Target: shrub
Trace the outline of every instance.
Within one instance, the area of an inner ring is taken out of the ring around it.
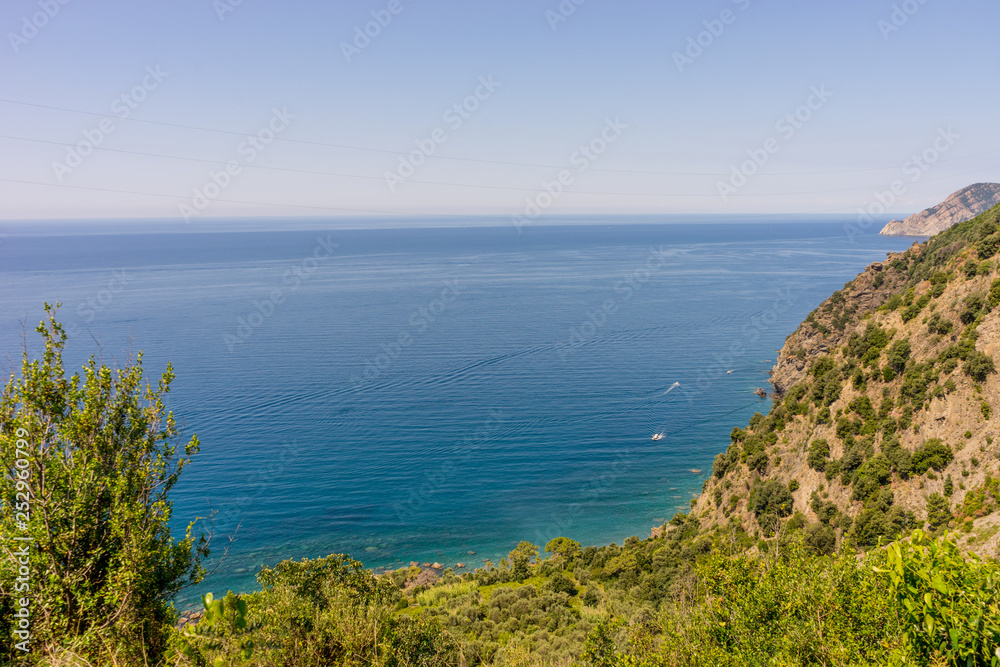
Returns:
[[[988,259],[994,256],[1000,249],[1000,232],[996,232],[978,242],[977,246],[977,254],[982,259]]]
[[[911,459],[911,468],[914,473],[920,475],[924,474],[931,468],[941,472],[953,459],[954,455],[952,449],[939,438],[935,438],[927,441],[913,452]]]
[[[810,549],[819,554],[824,555],[832,554],[836,547],[836,535],[834,529],[829,525],[822,523],[816,523],[806,526],[803,536],[803,544]]]
[[[787,486],[776,480],[768,480],[756,485],[752,491],[750,497],[749,504],[755,515],[759,518],[766,514],[773,514],[779,517],[785,517],[790,516],[793,508],[794,500]]]
[[[964,301],[964,307],[960,312],[960,321],[964,324],[969,324],[975,321],[979,314],[983,312],[985,305],[985,298],[981,295],[973,295],[968,297]]]
[[[750,470],[759,472],[759,473],[764,474],[767,470],[770,461],[768,455],[762,451],[754,454],[747,459],[747,465]]]
[[[963,372],[977,382],[984,382],[989,374],[996,372],[994,361],[989,355],[977,350],[973,350],[968,353],[967,359],[963,367]]]
[[[826,468],[830,453],[830,447],[826,440],[822,439],[816,439],[809,445],[809,453],[807,459],[807,463],[809,467],[822,473]]]
[[[989,291],[987,295],[987,304],[991,309],[1000,306],[1000,278],[996,278],[992,283]]]
[[[734,468],[738,461],[738,452],[725,451],[716,456],[713,465],[713,475],[717,478],[721,478]]]
[[[994,561],[982,561],[974,554],[965,557],[953,542],[943,538],[932,541],[920,530],[914,532],[910,540],[888,546],[886,567],[877,569],[888,578],[891,592],[898,602],[897,608],[902,617],[906,646],[900,653],[920,656],[919,664],[928,664],[934,656],[936,664],[971,665],[994,665],[1000,662],[1000,615],[995,611],[1000,605],[1000,566]],[[901,664],[900,655],[895,662]]]
[[[953,331],[954,327],[953,323],[949,320],[937,313],[933,313],[928,320],[927,325],[928,331],[932,334],[944,335],[949,334]]]
[[[892,464],[884,454],[880,453],[867,461],[859,468],[857,473],[854,477],[854,487],[853,500],[865,501],[881,487],[889,482],[891,478]]]
[[[899,474],[903,479],[907,479],[912,470],[912,456],[909,451],[902,447],[897,439],[894,438],[883,445],[883,453],[890,462],[893,470]]]
[[[898,373],[902,373],[910,356],[911,350],[910,342],[906,339],[902,339],[897,341],[892,345],[887,354],[887,360],[889,365]]]
[[[878,359],[881,352],[888,344],[890,338],[889,333],[877,324],[869,323],[864,333],[851,335],[847,345],[848,353],[866,363]]]
[[[168,494],[199,447],[197,436],[183,443],[173,416],[163,404],[174,376],[169,364],[157,384],[144,379],[141,351],[134,363],[114,369],[98,364],[92,356],[82,373],[67,379],[61,359],[66,336],[56,317],[57,308],[45,305],[47,317],[36,329],[45,343],[42,358],[31,361],[25,351],[19,374],[11,376],[0,397],[0,495],[5,511],[0,514],[0,529],[7,543],[0,561],[0,633],[6,639],[0,650],[0,660],[25,657],[14,649],[12,600],[20,566],[31,570],[31,652],[40,659],[72,648],[82,664],[140,664],[161,662],[175,617],[170,600],[179,590],[202,580],[201,558],[208,553],[206,538],[196,538],[193,522],[179,541],[171,535],[172,504]],[[31,538],[31,548],[21,561],[11,537]],[[18,505],[31,489],[30,512]]]
[[[953,517],[948,500],[940,494],[934,493],[927,497],[926,505],[928,526],[931,531],[936,531],[943,527],[946,527]]]
[[[572,579],[560,572],[557,572],[548,579],[546,589],[555,593],[565,593],[571,596],[576,595],[577,590]]]
[[[896,539],[903,531],[914,527],[915,520],[912,514],[898,507],[886,508],[883,503],[881,506],[874,506],[863,509],[852,527],[852,535],[857,545],[864,548],[869,548]]]
[[[866,396],[860,396],[849,403],[848,407],[866,421],[874,419],[876,414],[870,399]]]

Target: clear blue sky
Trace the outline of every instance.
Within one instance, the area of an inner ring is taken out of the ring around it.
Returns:
[[[558,0],[396,0],[331,3],[251,0],[99,0],[6,0],[0,9],[0,151],[0,217],[7,219],[60,217],[179,216],[182,204],[195,207],[194,189],[216,195],[191,218],[238,215],[347,215],[353,213],[521,213],[565,169],[565,190],[544,209],[546,215],[578,213],[841,213],[869,205],[898,178],[906,185],[889,212],[918,211],[972,181],[1000,180],[1000,96],[993,73],[1000,62],[1000,6],[995,1],[885,0],[653,2],[563,1],[564,17]],[[434,154],[391,190],[384,176],[439,127]],[[347,59],[342,51],[373,18],[372,11],[389,22]],[[491,78],[500,86],[483,88],[460,125],[445,113]],[[102,145],[73,166],[64,145],[85,141],[85,133]],[[731,169],[750,159],[749,151],[768,159],[745,180],[730,181]],[[256,151],[240,144],[273,122],[279,139]],[[575,152],[602,134],[615,139],[592,161]],[[210,174],[232,159],[236,174],[215,193]],[[915,171],[906,161],[927,149],[933,162]],[[700,38],[703,45],[678,66],[677,56]],[[119,99],[144,84],[131,110]],[[803,121],[776,127],[778,119],[798,111]],[[739,185],[721,198],[719,182]],[[285,110],[295,118],[274,120],[274,109]],[[628,127],[608,130],[608,118]]]

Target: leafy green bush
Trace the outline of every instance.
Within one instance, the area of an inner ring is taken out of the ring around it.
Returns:
[[[458,664],[459,648],[454,638],[443,631],[438,620],[421,614],[414,616],[395,610],[401,593],[390,578],[375,576],[360,563],[344,555],[335,554],[321,559],[296,561],[286,560],[271,568],[263,568],[257,576],[263,591],[239,597],[246,602],[245,622],[250,632],[226,623],[214,628],[215,645],[199,648],[204,661],[218,665],[241,664],[258,666],[283,665],[298,667],[325,667],[329,665],[369,664],[374,665],[421,665]],[[244,645],[252,643],[252,662],[233,663],[232,638]],[[434,599],[453,599],[447,594]]]
[[[953,323],[949,320],[943,317],[938,313],[934,313],[928,318],[927,325],[928,331],[932,334],[945,335],[949,334],[953,331],[954,327]]]
[[[869,565],[859,565],[853,553],[838,557],[817,558],[793,551],[784,558],[773,562],[748,557],[712,559],[699,568],[699,574],[707,589],[707,598],[696,617],[704,629],[696,648],[667,636],[661,645],[664,653],[682,653],[685,658],[656,664],[706,664],[747,665],[778,664],[850,664],[882,662],[888,645],[898,629],[892,602],[878,574]]]
[[[982,259],[988,259],[997,254],[998,250],[1000,250],[1000,232],[996,232],[981,240],[977,245],[977,254]]]
[[[931,541],[923,531],[914,531],[910,540],[893,544],[887,548],[885,565],[877,570],[887,576],[903,623],[905,646],[896,650],[895,660],[899,664],[930,664],[937,660],[950,665],[994,666],[1000,663],[1000,565],[995,561],[982,561],[974,554],[965,557],[953,542],[943,538]]]
[[[717,478],[722,478],[739,463],[739,453],[730,446],[730,449],[717,455],[713,464],[713,475]]]
[[[836,534],[832,527],[827,524],[821,523],[816,523],[806,526],[803,536],[803,544],[818,554],[823,555],[828,555],[833,553],[836,547]]]
[[[773,514],[779,517],[786,517],[790,515],[794,504],[794,500],[791,493],[786,485],[777,480],[772,479],[756,485],[751,492],[749,503],[754,514],[759,518],[765,514]]]
[[[894,505],[893,492],[888,489],[881,489],[868,498],[864,508],[851,527],[851,534],[855,544],[862,548],[871,548],[895,539],[905,531],[918,526],[912,513]]]
[[[940,438],[934,438],[927,441],[913,452],[911,459],[911,470],[918,475],[924,474],[931,468],[941,472],[953,459],[954,454],[950,446],[944,444]]]
[[[964,324],[969,324],[975,321],[978,316],[984,311],[986,302],[985,298],[981,295],[977,294],[965,298],[963,302],[964,306],[960,313],[960,321]]]
[[[1000,306],[1000,278],[996,278],[992,283],[989,291],[987,295],[987,304],[991,309]]]
[[[990,356],[983,352],[977,350],[973,350],[968,353],[966,362],[963,366],[963,372],[977,382],[984,382],[988,375],[996,372],[994,361]]]
[[[830,453],[830,449],[829,445],[825,439],[815,439],[810,445],[807,460],[809,467],[822,473],[826,468]]]
[[[940,528],[947,527],[953,517],[948,500],[943,496],[937,493],[934,493],[927,497],[926,506],[928,527],[933,532],[937,532]]]
[[[762,474],[766,473],[770,460],[767,454],[762,451],[749,456],[747,460],[747,465],[750,470],[758,472]]]
[[[962,503],[957,512],[957,518],[962,519],[968,517],[976,518],[988,515],[1000,509],[1000,479],[988,474],[983,483],[975,488],[969,490],[963,499]]]
[[[850,355],[864,362],[870,362],[878,359],[881,352],[888,344],[891,335],[878,324],[869,323],[863,334],[854,334],[848,339],[847,350]]]
[[[208,554],[207,541],[194,535],[193,522],[180,541],[171,536],[172,503],[167,496],[200,446],[196,436],[184,444],[173,416],[163,405],[174,376],[169,364],[157,384],[144,379],[141,352],[133,363],[112,370],[91,358],[81,374],[66,378],[62,358],[66,335],[56,319],[57,308],[46,305],[47,318],[36,329],[45,343],[41,359],[31,360],[25,350],[19,375],[11,375],[0,399],[0,495],[5,511],[0,514],[0,529],[6,540],[0,567],[0,662],[25,657],[15,646],[14,599],[29,592],[16,589],[19,572],[30,571],[30,647],[32,657],[63,664],[63,653],[71,649],[79,661],[95,664],[140,664],[162,660],[176,615],[169,601],[179,590],[202,579],[201,559]],[[31,538],[31,548],[21,554],[11,537]]]
[[[852,500],[865,501],[880,488],[891,480],[892,464],[885,454],[880,453],[865,462],[858,470],[853,482],[854,488]]]

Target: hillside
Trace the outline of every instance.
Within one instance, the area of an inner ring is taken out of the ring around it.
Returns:
[[[901,220],[892,220],[881,230],[880,234],[887,235],[931,236],[947,229],[954,225],[972,218],[1000,203],[1000,184],[992,183],[978,183],[966,187],[950,195],[944,202]]]
[[[951,526],[961,531],[963,546],[988,556],[1000,556],[1000,522],[992,513],[1000,500],[1000,438],[996,414],[1000,406],[1000,377],[994,372],[1000,355],[1000,283],[997,268],[999,206],[971,220],[957,225],[925,242],[872,265],[819,306],[786,340],[771,375],[777,398],[767,416],[757,414],[747,427],[733,429],[731,445],[718,459],[694,511],[705,526],[722,526],[735,519],[751,531],[764,535],[784,528],[787,517],[800,514],[815,536],[868,548],[928,522],[931,528]]]

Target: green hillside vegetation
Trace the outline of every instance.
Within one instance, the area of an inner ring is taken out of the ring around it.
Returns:
[[[279,563],[259,571],[260,592],[205,599],[201,621],[181,627],[170,600],[179,589],[200,582],[208,547],[192,526],[184,540],[172,539],[164,530],[171,511],[167,491],[197,450],[197,439],[184,443],[159,397],[169,388],[170,370],[156,386],[145,386],[139,364],[114,372],[93,362],[81,380],[64,378],[60,357],[62,333],[53,315],[38,328],[47,343],[43,359],[24,363],[3,394],[0,440],[7,472],[0,495],[8,508],[15,507],[19,465],[14,456],[21,426],[51,446],[27,453],[34,494],[32,573],[45,573],[32,603],[32,654],[16,653],[15,592],[17,564],[8,548],[2,561],[3,657],[30,664],[274,666],[565,665],[608,667],[675,665],[1000,665],[1000,564],[995,560],[1000,524],[1000,442],[994,441],[998,377],[991,350],[1000,342],[999,207],[869,269],[817,308],[789,338],[776,365],[773,407],[732,432],[691,512],[678,514],[646,537],[594,548],[561,536],[542,546],[521,541],[501,562],[463,573],[412,566],[377,575],[346,555]],[[18,534],[10,510],[3,517],[5,534]]]

